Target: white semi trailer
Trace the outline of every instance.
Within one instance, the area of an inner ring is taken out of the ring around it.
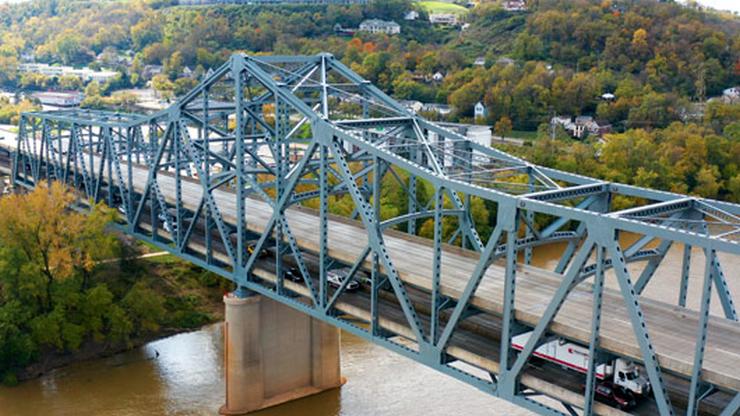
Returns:
[[[650,383],[633,362],[622,358],[616,358],[597,365],[595,369],[596,381],[595,393],[597,398],[615,405],[621,408],[626,409],[633,407],[638,399],[650,395],[651,391]],[[533,356],[552,363],[558,364],[564,368],[584,374],[588,373],[589,359],[589,348],[561,338],[544,343],[533,352]],[[526,332],[512,338],[512,348],[522,351],[533,332]]]

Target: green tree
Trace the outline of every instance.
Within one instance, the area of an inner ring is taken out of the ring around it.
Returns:
[[[60,88],[67,90],[78,90],[82,88],[82,81],[76,76],[67,75],[59,78],[58,83]]]
[[[137,282],[122,300],[122,305],[131,321],[139,334],[154,332],[158,330],[160,321],[165,311],[164,306],[164,301],[161,296],[148,287],[142,282]]]

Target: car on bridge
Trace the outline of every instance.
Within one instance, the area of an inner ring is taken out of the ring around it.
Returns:
[[[293,282],[299,283],[303,282],[303,277],[300,271],[297,267],[290,267],[285,271],[285,275],[284,273],[285,278]]]
[[[599,383],[594,386],[595,399],[603,403],[613,406],[615,406],[621,410],[629,410],[633,408],[637,405],[637,398],[632,392],[619,386],[615,386],[611,383]]]
[[[249,241],[247,244],[247,252],[248,252],[250,256],[254,253],[256,249],[257,242],[258,241],[254,240],[253,241]],[[263,244],[263,246],[259,251],[257,258],[260,259],[264,259],[270,256],[271,253],[266,249]]]
[[[335,269],[327,271],[327,280],[330,286],[334,287],[336,289],[340,288],[344,281],[349,278],[350,272],[350,268],[343,268],[339,269]],[[356,280],[352,280],[347,284],[346,289],[347,292],[353,292],[359,290],[361,284]]]

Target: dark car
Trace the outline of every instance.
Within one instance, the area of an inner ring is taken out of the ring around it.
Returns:
[[[611,384],[604,383],[602,384],[597,384],[594,389],[595,395],[595,399],[603,403],[611,405],[623,410],[629,410],[636,406],[637,401],[633,393],[620,388],[612,386]]]
[[[290,267],[285,271],[285,275],[284,273],[285,278],[293,282],[299,283],[303,282],[303,277],[300,271],[297,267]]]

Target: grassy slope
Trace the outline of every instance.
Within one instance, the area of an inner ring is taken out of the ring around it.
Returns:
[[[452,3],[441,1],[422,1],[418,3],[429,13],[449,13],[461,15],[461,14],[465,14],[469,11],[465,7]]]

